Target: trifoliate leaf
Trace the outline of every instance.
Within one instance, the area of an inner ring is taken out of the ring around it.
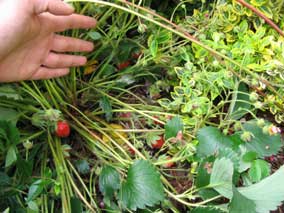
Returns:
[[[134,211],[138,208],[142,209],[148,206],[152,206],[159,202],[164,200],[164,195],[163,186],[161,182],[159,173],[156,170],[148,161],[143,160],[139,160],[134,162],[134,164],[129,168],[126,181],[122,185],[120,190],[119,197],[124,207],[125,207]]]
[[[242,195],[234,186],[233,191],[233,197],[230,203],[229,208],[229,212],[232,213],[255,213],[256,211],[256,206],[254,202],[254,201],[251,200]]]
[[[228,136],[223,135],[218,128],[212,127],[204,127],[198,131],[197,136],[199,143],[197,147],[197,155],[201,157],[206,157],[214,154],[218,154],[218,153],[221,148],[232,147],[233,143]]]
[[[252,182],[258,182],[268,176],[269,176],[270,172],[270,168],[269,164],[266,161],[259,159],[253,162],[249,171],[249,176]]]
[[[212,173],[210,179],[210,186],[213,188],[222,195],[227,198],[231,198],[233,196],[232,189],[233,185],[232,184],[234,168],[234,166],[231,160],[226,158],[222,158],[220,159],[216,159],[213,165]]]
[[[249,199],[254,201],[256,205],[256,212],[259,213],[268,213],[273,210],[276,210],[277,206],[281,205],[281,204],[284,199],[284,186],[283,182],[284,178],[284,166],[281,166],[275,173],[259,182],[250,186],[242,188],[239,188],[239,192],[243,195]]]
[[[181,118],[179,117],[175,117],[171,119],[165,124],[165,138],[166,140],[170,138],[175,138],[177,135],[179,131],[183,131],[183,123]]]
[[[113,167],[109,166],[104,166],[99,177],[99,186],[100,190],[104,196],[110,200],[113,196],[114,192],[120,188],[120,176],[119,174]]]

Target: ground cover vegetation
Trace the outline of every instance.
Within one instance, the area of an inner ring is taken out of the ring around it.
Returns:
[[[282,30],[284,26],[284,2],[280,0],[271,1],[265,0],[234,1],[172,0],[156,1],[152,0],[112,1],[88,0],[67,0],[75,7],[77,12],[98,18],[98,27],[93,30],[72,30],[64,33],[74,37],[85,38],[95,43],[95,51],[88,55],[88,63],[85,67],[75,68],[64,78],[41,81],[0,84],[0,212],[131,212],[254,213],[283,212],[284,188],[283,147],[284,95],[284,39]]]

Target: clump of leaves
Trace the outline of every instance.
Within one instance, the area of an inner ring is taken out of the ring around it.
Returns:
[[[147,206],[152,206],[164,200],[164,191],[163,186],[161,182],[159,173],[156,170],[148,161],[138,160],[133,163],[128,170],[126,180],[121,183],[121,179],[119,173],[113,168],[109,166],[104,167],[101,172],[99,182],[100,190],[104,196],[104,202],[110,207],[116,206],[112,203],[115,197],[121,204],[121,207],[136,211],[138,208],[143,210]]]

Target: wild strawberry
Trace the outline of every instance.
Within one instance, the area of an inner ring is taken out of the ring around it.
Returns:
[[[118,70],[122,70],[126,68],[130,65],[130,61],[125,61],[123,62],[122,62],[118,64],[117,65]]]
[[[129,146],[128,150],[131,155],[135,155],[136,151],[135,153],[135,150],[130,147]]]
[[[67,121],[61,120],[57,122],[56,130],[55,131],[57,136],[63,138],[68,137],[70,134],[70,127]]]
[[[159,138],[160,139],[158,139],[152,143],[152,148],[157,149],[159,149],[164,145],[165,141],[163,135],[160,135]]]

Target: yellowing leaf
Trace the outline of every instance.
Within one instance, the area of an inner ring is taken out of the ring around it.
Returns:
[[[98,66],[98,62],[97,60],[93,60],[89,62],[88,62],[85,68],[84,69],[84,75],[88,75],[93,73],[95,70],[96,72],[96,70]]]
[[[111,130],[107,132],[108,134],[108,136],[104,135],[102,136],[102,140],[107,143],[109,143],[111,140],[108,138],[110,137],[116,142],[119,144],[124,144],[124,140],[120,137],[122,137],[126,139],[128,138],[128,136],[126,132],[123,132],[119,130],[124,130],[124,127],[122,125],[116,124],[110,124]]]

